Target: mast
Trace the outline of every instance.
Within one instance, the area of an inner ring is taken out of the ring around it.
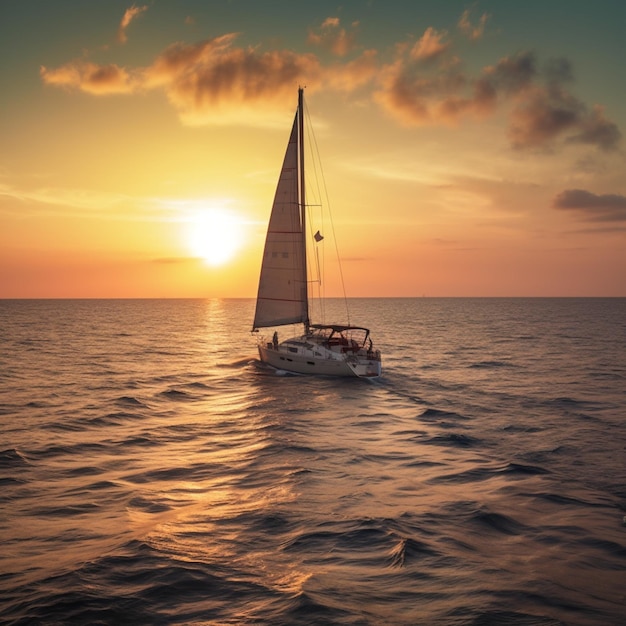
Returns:
[[[298,138],[299,160],[300,177],[299,194],[299,199],[301,215],[302,243],[303,254],[305,301],[306,299],[306,318],[304,321],[305,331],[308,332],[310,323],[308,301],[308,281],[307,258],[306,217],[305,183],[304,160],[304,117],[303,94],[303,88],[299,86],[298,93]]]

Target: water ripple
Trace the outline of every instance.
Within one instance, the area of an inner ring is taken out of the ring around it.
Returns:
[[[621,459],[626,448],[622,383],[626,378],[625,300],[354,300],[370,320],[385,355],[383,378],[375,383],[280,375],[257,367],[245,320],[252,316],[252,301],[80,301],[0,302],[1,495],[0,622],[10,624],[324,624],[586,626],[622,624],[624,602],[626,471]]]

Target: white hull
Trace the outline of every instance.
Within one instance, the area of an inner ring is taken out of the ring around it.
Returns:
[[[375,378],[381,376],[381,363],[379,353],[360,349],[342,351],[341,347],[329,347],[315,341],[312,337],[304,335],[300,337],[295,337],[276,345],[271,342],[261,342],[258,347],[260,360],[265,363],[277,369],[300,374],[345,377],[360,377]]]

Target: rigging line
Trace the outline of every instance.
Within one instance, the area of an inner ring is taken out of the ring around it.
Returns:
[[[311,150],[315,149],[316,159],[312,159],[313,161],[317,160],[319,167],[326,204],[328,208],[328,212],[338,265],[341,285],[343,294],[344,303],[346,310],[348,325],[350,325],[350,314],[341,259],[339,252],[335,229],[327,187],[326,186],[324,173],[317,140],[310,121],[310,115],[307,103],[305,101],[304,105],[306,110],[306,117],[309,122],[307,126],[307,131],[310,137],[309,144]],[[321,201],[322,194],[319,191],[319,183],[318,185],[318,192]]]
[[[307,207],[311,214],[314,207],[319,209],[319,220],[321,223],[320,227],[323,233],[324,229],[323,217],[324,218],[320,189],[320,176],[317,171],[319,166],[319,155],[316,159],[312,146],[314,141],[310,116],[306,102],[305,103],[306,113],[305,117],[307,137],[308,141],[306,143],[310,154],[309,165],[307,169],[307,188],[311,194],[311,190],[315,191],[315,203],[307,201]],[[325,322],[326,318],[325,287],[326,287],[324,278],[325,245],[322,243],[322,262],[320,265],[319,243],[314,236],[314,219],[308,220],[309,228],[309,241],[317,241],[314,246],[317,275],[317,281],[311,277],[311,282],[317,282],[317,298],[316,305],[319,311],[321,321]]]

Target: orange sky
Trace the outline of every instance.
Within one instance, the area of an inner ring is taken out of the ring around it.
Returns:
[[[303,83],[324,166],[348,296],[626,296],[626,189],[623,130],[626,125],[623,69],[626,4],[620,1],[527,3],[424,1],[407,8],[405,2],[318,2],[287,18],[290,2],[275,1],[261,15],[251,1],[130,3],[28,0],[0,5],[0,74],[3,83],[0,154],[0,297],[255,297],[268,213],[296,105],[298,85]],[[339,295],[334,281],[328,281],[329,295]]]

